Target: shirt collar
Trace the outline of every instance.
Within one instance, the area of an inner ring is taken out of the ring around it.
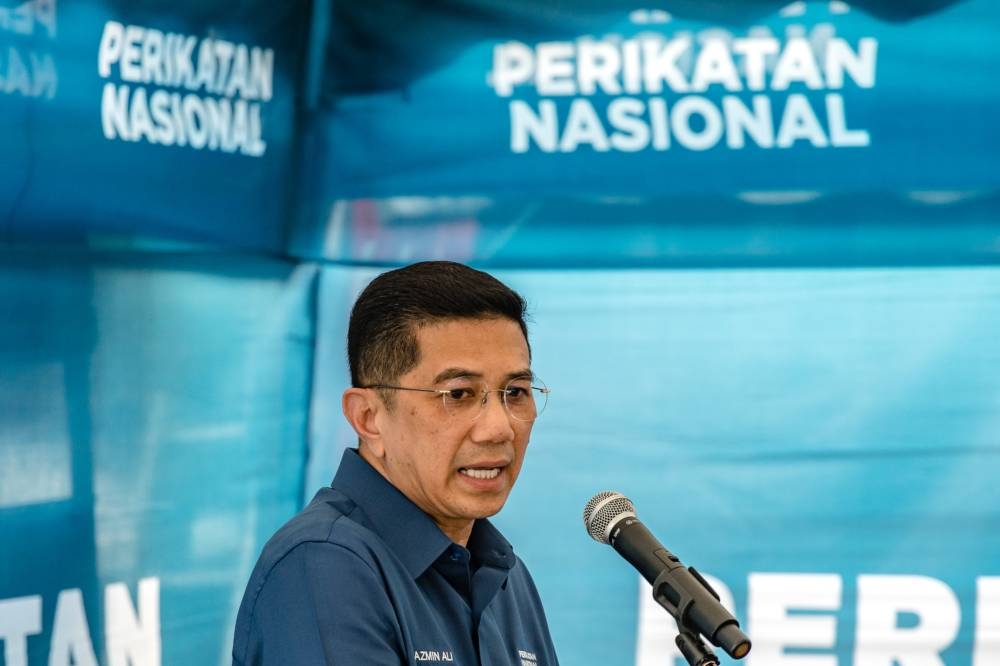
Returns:
[[[372,529],[400,559],[414,578],[419,577],[452,543],[431,518],[396,488],[359,455],[357,449],[346,449],[332,484],[333,489],[341,491],[362,509]],[[468,545],[470,553],[482,563],[505,569],[513,568],[515,558],[510,544],[487,519],[475,520]]]
[[[515,556],[511,545],[488,519],[480,519],[475,521],[468,544],[468,548],[473,557],[483,564],[509,570],[514,566]]]

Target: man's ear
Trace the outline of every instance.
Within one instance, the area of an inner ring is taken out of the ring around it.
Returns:
[[[381,436],[376,417],[385,407],[374,389],[369,389],[352,387],[344,391],[342,398],[342,409],[345,417],[357,434],[361,442],[368,448],[369,452],[377,457],[383,457],[384,451],[381,440]]]

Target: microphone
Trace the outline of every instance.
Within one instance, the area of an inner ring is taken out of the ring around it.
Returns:
[[[690,646],[685,643],[701,634],[733,658],[740,659],[747,655],[751,646],[749,638],[740,630],[738,620],[721,605],[718,595],[697,571],[682,564],[679,559],[662,545],[637,518],[634,505],[629,499],[614,491],[606,491],[596,494],[587,504],[582,515],[589,535],[598,542],[610,545],[652,584],[654,597],[676,620],[681,632],[678,638],[678,645],[687,658]],[[702,663],[717,663],[712,654],[711,659]],[[694,637],[685,637],[685,631],[693,633]]]

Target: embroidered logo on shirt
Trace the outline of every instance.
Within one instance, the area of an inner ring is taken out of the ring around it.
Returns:
[[[521,666],[538,666],[538,662],[535,653],[528,651],[522,650],[518,650],[518,655],[521,661]]]
[[[414,653],[414,661],[421,662],[454,662],[452,651],[423,650],[416,650]]]

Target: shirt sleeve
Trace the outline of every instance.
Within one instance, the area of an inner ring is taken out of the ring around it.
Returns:
[[[367,561],[341,545],[323,542],[308,542],[297,545],[271,569],[263,584],[251,611],[245,654],[242,658],[234,654],[234,666],[297,666],[370,664],[374,666],[397,666],[408,663],[402,654],[400,628],[383,579]]]

